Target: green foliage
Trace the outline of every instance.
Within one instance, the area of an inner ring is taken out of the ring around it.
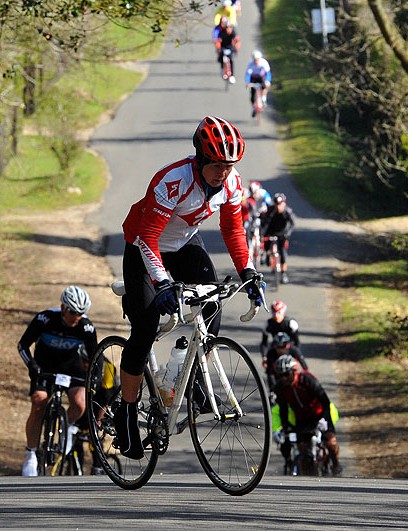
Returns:
[[[76,62],[70,64],[62,76],[56,78],[53,83],[47,82],[36,100],[36,110],[31,116],[24,118],[24,127],[26,131],[34,131],[36,135],[20,137],[17,154],[13,156],[5,171],[0,190],[0,210],[16,208],[53,208],[97,200],[104,189],[106,174],[103,163],[84,151],[81,141],[80,131],[94,127],[99,121],[104,113],[113,110],[124,95],[132,92],[143,77],[142,73],[128,70],[114,64],[103,64],[87,62]],[[140,45],[142,41],[140,36],[133,33],[128,40],[131,47],[133,35],[135,45]],[[117,35],[116,26],[112,34]]]
[[[279,131],[283,139],[281,153],[297,184],[315,206],[335,217],[342,219],[367,219],[407,213],[407,176],[398,171],[391,179],[391,186],[385,186],[376,175],[370,179],[356,179],[357,171],[350,173],[351,165],[362,173],[374,159],[363,147],[372,141],[366,132],[371,130],[373,120],[384,115],[371,115],[361,107],[351,109],[348,116],[344,105],[342,109],[342,120],[349,118],[350,123],[359,123],[359,131],[362,141],[360,152],[356,148],[356,144],[351,141],[346,145],[343,138],[332,124],[335,117],[330,114],[321,89],[329,86],[326,78],[319,79],[311,53],[305,55],[305,37],[311,45],[319,49],[321,37],[312,35],[309,28],[311,7],[319,7],[316,3],[305,0],[290,2],[283,0],[265,0],[263,35],[264,48],[271,63],[273,74],[272,88],[275,105],[279,113],[280,123]],[[395,162],[401,164],[401,154],[395,141],[392,146],[387,140],[390,130],[387,126],[387,121],[383,120],[385,129],[377,130],[377,140],[382,138],[384,154],[379,159],[384,161],[384,165]],[[336,92],[334,82],[330,88],[333,98]],[[386,171],[392,174],[390,167],[386,166]],[[363,162],[367,165],[359,168]]]
[[[408,345],[406,309],[408,305],[408,278],[407,261],[402,259],[395,261],[376,262],[366,266],[359,267],[350,274],[343,276],[343,280],[353,288],[353,295],[345,300],[342,307],[344,319],[356,341],[356,348],[361,358],[371,358],[381,356],[404,358],[408,358]]]
[[[72,205],[96,201],[100,198],[101,191],[104,189],[107,177],[107,170],[103,161],[98,157],[90,152],[82,151],[73,165],[69,183],[64,179],[58,179],[60,170],[57,160],[50,157],[49,149],[44,145],[43,138],[36,136],[23,137],[21,145],[21,156],[12,160],[7,169],[0,188],[0,209],[3,213],[17,209],[51,210]]]
[[[314,93],[313,88],[316,84],[316,77],[311,64],[299,54],[298,34],[294,29],[304,24],[310,4],[305,0],[300,0],[295,3],[282,0],[265,0],[263,32],[263,43],[266,54],[271,63],[273,78],[272,86],[274,102],[280,117],[279,131],[284,138],[281,148],[281,153],[298,186],[315,206],[335,216],[352,217],[358,209],[353,195],[346,186],[340,186],[344,180],[344,167],[352,155],[343,147],[325,120],[318,116],[317,109],[323,101]]]

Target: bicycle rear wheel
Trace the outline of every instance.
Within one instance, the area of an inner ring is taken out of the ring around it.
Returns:
[[[91,439],[105,472],[115,484],[125,489],[137,489],[145,485],[152,475],[157,464],[158,454],[147,444],[144,457],[139,460],[133,460],[121,455],[119,450],[113,446],[116,435],[113,419],[113,415],[121,400],[121,392],[118,380],[122,352],[126,342],[124,338],[117,336],[111,336],[103,339],[98,346],[89,368],[86,387],[87,397],[87,408]],[[154,387],[150,373],[146,370],[138,399],[138,414],[141,437],[144,442],[148,440],[147,427],[147,419],[151,405],[151,397],[154,393]],[[106,381],[116,382],[115,386],[109,390],[102,388]]]
[[[43,419],[41,431],[42,435],[42,442],[39,451],[39,458],[38,463],[39,474],[45,476],[55,476],[62,475],[65,461],[65,454],[67,439],[67,432],[68,426],[67,417],[65,409],[61,407],[54,409],[53,405],[49,404]]]
[[[271,286],[273,290],[274,291],[278,291],[279,287],[280,268],[280,264],[279,257],[275,254],[270,253],[270,265],[272,277]]]
[[[212,482],[221,490],[231,495],[243,495],[252,491],[260,482],[267,468],[270,453],[271,417],[269,404],[264,384],[246,349],[229,338],[219,337],[211,340],[208,356],[208,368],[214,391],[219,398],[220,419],[216,419],[213,412],[197,415],[197,408],[193,400],[194,384],[199,366],[198,359],[195,360],[188,386],[188,411],[190,430],[194,447],[201,465]],[[242,417],[232,403],[220,380],[220,376],[216,361],[217,353],[242,413]]]

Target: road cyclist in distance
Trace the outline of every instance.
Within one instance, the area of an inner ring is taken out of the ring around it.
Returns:
[[[262,354],[268,350],[269,340],[274,338],[279,332],[284,332],[289,335],[291,341],[296,347],[300,347],[299,326],[297,320],[287,315],[287,305],[281,300],[273,300],[271,304],[271,312],[272,316],[267,320],[265,327],[262,332],[262,338],[260,346]]]
[[[237,11],[236,7],[231,0],[223,0],[222,4],[216,11],[214,18],[214,28],[220,24],[221,18],[226,17],[233,27],[237,27]]]
[[[49,397],[51,383],[46,378],[42,377],[42,373],[60,373],[83,380],[83,384],[74,380],[67,392],[69,404],[67,412],[68,418],[68,436],[66,453],[69,453],[72,443],[72,436],[78,429],[75,423],[85,413],[85,380],[86,374],[81,363],[79,352],[80,348],[85,348],[88,353],[93,353],[97,345],[97,336],[95,328],[91,320],[86,316],[91,306],[91,301],[87,292],[78,286],[70,285],[60,295],[61,304],[59,308],[47,309],[37,313],[23,334],[18,344],[19,353],[29,371],[30,383],[31,410],[26,423],[27,446],[25,459],[22,470],[22,476],[37,476],[38,461],[36,452],[38,448],[40,438],[42,421]],[[29,349],[35,344],[33,356]]]
[[[262,103],[264,107],[267,105],[267,91],[271,84],[272,80],[272,75],[270,66],[267,60],[263,56],[262,52],[259,50],[254,50],[252,53],[252,57],[246,68],[245,75],[245,85],[250,87],[250,100],[252,108],[252,117],[255,117],[256,113],[254,106],[256,94],[256,87],[253,85],[260,84],[261,88]]]
[[[231,0],[232,5],[235,9],[237,17],[240,17],[242,13],[242,4],[241,0]]]
[[[234,57],[237,53],[240,47],[240,38],[231,22],[227,20],[224,27],[222,22],[216,41],[215,39],[215,45],[217,53],[217,60],[221,67],[221,74],[224,80],[229,82],[231,84],[235,84],[236,80],[234,74]]]
[[[243,190],[241,212],[242,210],[242,217],[243,225],[246,236],[251,258],[255,266],[257,268],[260,262],[261,248],[261,239],[260,226],[261,224],[258,213],[255,200],[250,196],[249,189],[245,188]]]
[[[273,431],[273,439],[281,444],[282,436],[292,431],[296,433],[297,443],[299,454],[299,473],[303,475],[312,475],[316,474],[314,458],[312,451],[312,439],[317,429],[321,432],[323,443],[327,449],[331,462],[333,475],[337,476],[342,474],[342,467],[339,461],[340,448],[337,442],[334,424],[336,420],[332,417],[338,414],[337,410],[330,400],[323,386],[313,374],[305,370],[300,369],[298,361],[289,354],[284,354],[275,361],[275,370],[277,381],[275,388],[276,398],[276,403],[279,407],[281,429]],[[294,415],[294,427],[290,422],[289,415],[291,409]],[[285,459],[289,459],[289,454],[285,455],[285,448],[280,448]],[[289,444],[286,450],[290,452]]]
[[[287,205],[287,199],[285,193],[275,193],[273,197],[273,204],[269,207],[265,216],[262,220],[262,232],[264,239],[265,252],[268,250],[272,242],[267,239],[273,236],[277,237],[277,246],[280,257],[281,271],[281,283],[286,285],[289,281],[288,274],[287,275],[288,267],[287,261],[289,245],[289,240],[295,227],[295,216],[292,208]]]
[[[261,220],[263,219],[267,212],[269,207],[272,206],[273,202],[272,197],[269,191],[262,185],[260,181],[251,180],[248,187],[249,193],[249,197],[253,199],[255,202],[258,215]]]
[[[299,363],[303,370],[308,370],[308,365],[299,347],[293,345],[290,336],[285,332],[280,331],[273,338],[270,346],[266,348],[261,345],[262,364],[266,374],[270,395],[270,402],[274,404],[276,396],[275,394],[276,378],[275,363],[279,357],[285,354],[290,354]]]
[[[194,154],[169,164],[158,171],[151,180],[144,197],[132,206],[123,224],[125,247],[123,258],[123,276],[126,294],[124,302],[131,325],[131,332],[123,350],[120,372],[122,399],[113,419],[117,434],[117,439],[121,454],[132,459],[142,459],[144,452],[137,420],[137,397],[142,384],[145,366],[155,338],[161,315],[172,315],[178,311],[178,301],[171,280],[192,284],[217,282],[217,273],[199,232],[200,225],[215,212],[219,211],[221,234],[237,271],[251,300],[260,307],[264,299],[256,284],[257,273],[250,258],[242,223],[241,205],[242,201],[242,182],[235,166],[244,156],[245,142],[238,128],[223,118],[207,116],[198,125],[193,136]],[[213,316],[215,303],[204,306],[203,314],[211,333],[217,337],[221,320],[220,312]],[[197,389],[197,405],[204,408],[208,399]]]

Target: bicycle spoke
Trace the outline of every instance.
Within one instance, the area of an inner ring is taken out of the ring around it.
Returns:
[[[157,461],[157,454],[148,447],[145,451],[145,456],[140,460],[131,460],[121,455],[119,450],[113,446],[116,434],[113,422],[114,409],[119,405],[121,396],[119,378],[122,353],[126,340],[117,336],[110,336],[101,341],[92,360],[88,373],[87,384],[87,406],[91,439],[102,465],[103,469],[113,482],[125,489],[136,489],[142,487],[150,478],[155,468]],[[142,419],[147,419],[151,402],[150,397],[153,390],[150,374],[146,372],[138,402],[141,434],[142,440],[147,439],[147,423]],[[111,381],[113,386],[109,390],[101,388],[101,382]]]
[[[219,372],[211,362],[211,352],[209,356],[208,368],[215,393],[218,397],[220,418],[211,413],[195,418],[196,408],[193,401],[193,384],[198,367],[196,360],[189,386],[188,409],[192,439],[197,455],[204,470],[216,486],[225,492],[235,495],[245,494],[253,490],[262,478],[265,472],[269,458],[270,438],[270,415],[268,402],[262,381],[246,350],[238,344],[227,338],[217,338],[213,341],[212,350],[216,349],[229,383],[243,415],[232,415],[234,409],[220,380]]]

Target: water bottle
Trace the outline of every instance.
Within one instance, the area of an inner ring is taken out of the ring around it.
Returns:
[[[163,383],[163,379],[166,372],[166,369],[164,365],[160,365],[160,367],[154,376],[156,381],[157,387],[165,407],[171,407],[174,396],[174,390],[169,388]]]
[[[169,389],[174,390],[175,383],[183,364],[187,352],[188,342],[187,337],[183,336],[176,340],[176,345],[172,348],[170,356],[166,366],[166,371],[163,380],[163,385]]]
[[[155,375],[159,369],[158,364],[157,366],[157,361],[154,349],[152,347],[150,352],[148,358],[150,369],[152,374]]]

